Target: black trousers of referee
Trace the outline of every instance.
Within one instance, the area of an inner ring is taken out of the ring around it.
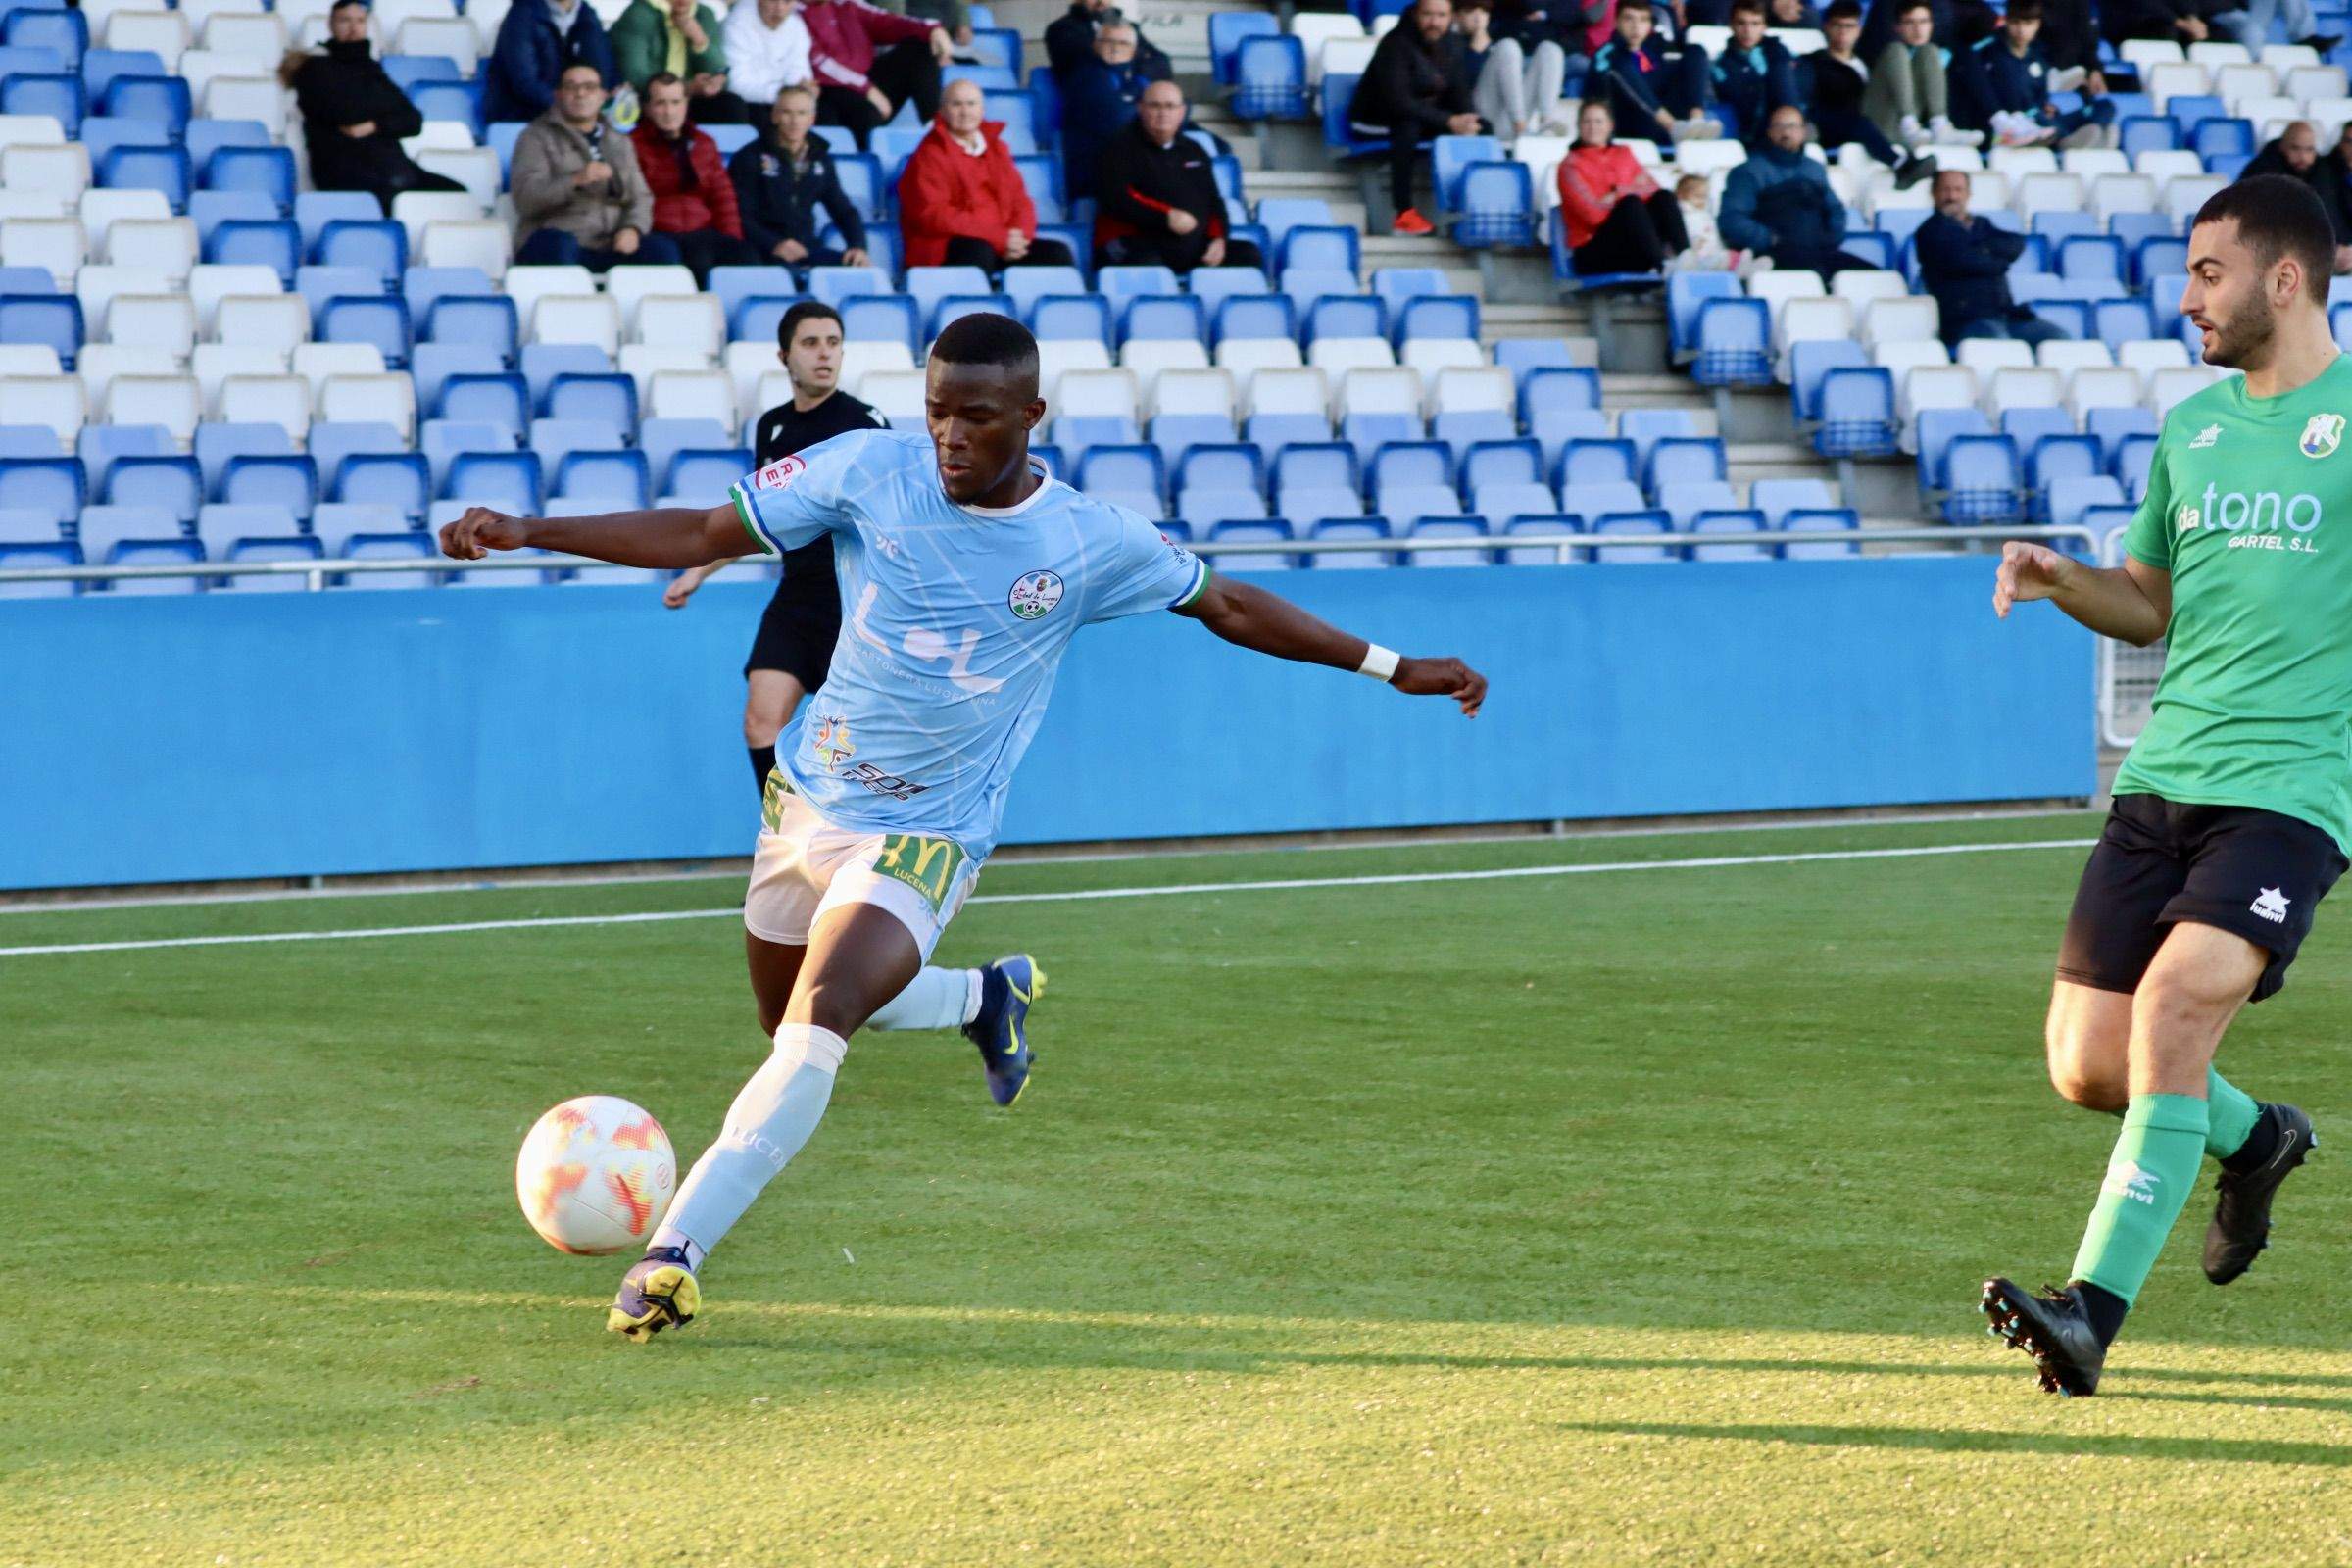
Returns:
[[[869,80],[891,103],[894,110],[911,100],[920,125],[927,128],[938,115],[942,90],[940,66],[924,41],[907,39],[877,55],[868,74]],[[836,85],[819,85],[818,122],[850,128],[859,150],[867,150],[872,132],[890,117],[878,111],[863,92]]]
[[[1645,199],[1629,196],[1620,199],[1588,242],[1571,253],[1576,272],[1587,275],[1658,271],[1668,258],[1689,248],[1689,238],[1678,202],[1671,192],[1660,190]]]

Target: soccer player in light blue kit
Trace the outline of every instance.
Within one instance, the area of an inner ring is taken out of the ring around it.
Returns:
[[[949,324],[932,348],[927,368],[927,437],[881,431],[846,434],[758,470],[714,510],[668,509],[581,518],[515,518],[476,507],[441,531],[444,553],[462,560],[536,546],[628,565],[681,569],[742,553],[746,533],[762,551],[782,551],[832,535],[846,609],[829,681],[811,701],[769,793],[745,906],[747,930],[790,956],[792,983],[772,1054],[731,1103],[719,1137],[694,1165],[646,1254],[625,1275],[607,1326],[639,1341],[698,1313],[702,1260],[815,1130],[853,1035],[915,979],[995,844],[1009,780],[1044,712],[1062,655],[1081,624],[1153,611],[1175,611],[1233,643],[1277,657],[1366,673],[1407,694],[1448,696],[1475,716],[1487,681],[1454,658],[1406,658],[1331,627],[1265,590],[1220,577],[1134,513],[1081,496],[1030,460],[1028,436],[1044,416],[1035,339],[1011,318],[976,314]],[[981,1046],[992,1076],[1024,1077],[1029,1052],[1014,1023]]]

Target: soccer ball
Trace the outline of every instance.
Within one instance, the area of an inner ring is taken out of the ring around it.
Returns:
[[[565,1101],[541,1115],[524,1141],[516,1163],[516,1191],[524,1215],[538,1235],[556,1249],[573,1254],[608,1254],[646,1242],[665,1212],[676,1188],[675,1156],[668,1137],[653,1115],[625,1099],[592,1094]]]

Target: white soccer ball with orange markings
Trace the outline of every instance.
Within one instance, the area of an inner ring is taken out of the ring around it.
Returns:
[[[516,1164],[516,1193],[527,1220],[542,1239],[561,1250],[576,1254],[607,1254],[645,1245],[664,1214],[678,1185],[674,1152],[667,1135],[652,1114],[625,1099],[592,1094],[564,1101],[542,1115],[525,1138]]]

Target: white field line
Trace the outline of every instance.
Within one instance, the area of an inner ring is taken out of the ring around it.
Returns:
[[[2065,839],[1899,847],[1652,860],[1592,862],[1483,869],[1199,883],[977,896],[968,904],[1008,905],[1519,879],[1595,874],[1722,868],[2089,848],[2094,839]],[[447,935],[494,931],[627,925],[682,920],[740,917],[739,906],[724,908],[473,921],[436,924],[0,947],[0,957]]]

